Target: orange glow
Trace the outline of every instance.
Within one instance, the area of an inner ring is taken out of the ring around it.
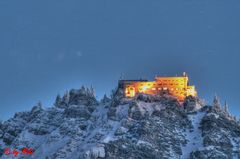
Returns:
[[[130,86],[126,88],[125,91],[125,96],[128,97],[134,97],[135,96],[135,92],[136,92],[134,87]]]
[[[125,91],[125,96],[128,97],[134,97],[138,94],[140,93],[151,94],[156,94],[154,95],[161,94],[169,94],[176,97],[179,101],[183,101],[184,100],[186,96],[197,96],[197,93],[195,89],[195,86],[189,86],[188,83],[188,78],[185,73],[184,76],[180,77],[156,77],[155,81],[129,81],[131,82],[127,81],[125,84],[123,80],[123,83]]]
[[[152,83],[147,82],[149,83],[144,82],[146,83],[142,83],[139,87],[138,85],[138,89],[140,93],[144,93],[148,90],[152,88]]]

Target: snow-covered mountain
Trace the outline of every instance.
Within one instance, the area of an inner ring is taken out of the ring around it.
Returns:
[[[213,106],[203,104],[200,99],[192,97],[187,97],[183,104],[179,104],[175,97],[165,96],[139,95],[133,99],[127,99],[123,97],[121,89],[114,91],[111,98],[105,97],[100,101],[96,100],[93,90],[82,87],[80,90],[72,90],[66,93],[63,97],[57,96],[54,106],[49,108],[44,108],[39,104],[33,107],[31,111],[16,113],[14,117],[0,124],[0,154],[1,158],[15,158],[10,155],[4,155],[4,148],[8,147],[20,150],[25,147],[30,147],[34,149],[33,156],[21,155],[17,158],[51,159],[93,159],[102,158],[113,159],[118,158],[125,159],[189,159],[235,159],[240,158],[240,126],[236,119],[229,114],[226,107],[222,109],[216,98]]]

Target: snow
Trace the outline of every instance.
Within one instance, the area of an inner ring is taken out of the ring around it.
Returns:
[[[153,102],[149,103],[141,101],[138,101],[137,103],[137,107],[135,107],[131,110],[134,111],[137,109],[142,115],[146,115],[144,114],[151,116],[154,111],[161,111],[159,110],[164,109],[163,105],[159,104],[161,103]]]
[[[154,125],[161,127],[163,131],[173,131],[177,135],[176,140],[180,144],[185,138],[187,141],[186,145],[181,145],[182,153],[181,159],[189,158],[190,152],[198,150],[215,150],[214,146],[203,147],[202,133],[199,127],[202,119],[206,113],[195,110],[190,114],[187,115],[193,126],[191,130],[185,130],[185,126],[183,131],[178,124],[174,129],[165,123],[165,120],[161,120],[162,118],[158,116],[151,116],[154,111],[159,111],[167,106],[157,102],[144,102],[139,100],[130,108],[134,109],[129,111],[129,105],[133,103],[130,101],[122,102],[112,109],[116,110],[114,118],[108,118],[109,105],[102,103],[98,105],[94,106],[94,111],[89,119],[85,120],[78,118],[67,118],[64,114],[64,109],[54,108],[44,110],[44,114],[41,114],[41,117],[37,117],[29,123],[18,136],[15,142],[17,146],[27,144],[32,146],[36,150],[32,158],[44,158],[47,156],[51,158],[70,158],[72,159],[98,157],[104,158],[106,156],[105,145],[111,145],[111,141],[115,141],[119,139],[129,139],[138,145],[139,147],[146,146],[156,151],[160,151],[156,145],[155,141],[155,135],[148,134],[154,138],[150,138],[141,136],[137,139],[134,132],[128,130],[132,128],[138,127],[139,122],[131,119],[128,113],[131,111],[139,111],[144,115],[150,115],[154,120],[143,119],[146,124],[151,124],[150,122],[155,121]],[[170,139],[173,136],[165,136],[166,144],[169,145],[164,152],[161,157],[170,158],[179,158],[178,144],[177,149]],[[27,130],[34,130],[40,127],[44,125],[44,129],[48,130],[46,135],[35,135]],[[232,138],[232,142],[234,153],[234,159],[236,158],[238,149],[239,151],[238,143],[240,143],[240,138]],[[217,133],[221,134],[221,131],[214,133],[216,139],[222,137]],[[124,149],[129,148],[128,146],[123,144],[119,145]],[[210,113],[207,115],[212,115],[216,118],[220,117],[214,113]],[[5,147],[4,143],[0,139],[0,146]],[[12,122],[13,128],[19,124]],[[60,123],[59,118],[64,118]],[[175,117],[176,113],[172,113]],[[25,122],[20,119],[18,121]]]
[[[116,114],[118,119],[120,120],[124,118],[127,118],[128,114],[129,106],[129,104],[124,104],[126,105],[121,105],[117,107]]]
[[[99,157],[104,158],[105,156],[105,150],[103,146],[99,146],[91,148],[91,150],[88,150],[85,154],[84,156],[88,159],[89,158],[90,159],[91,158],[91,154],[92,155],[97,158]]]
[[[116,131],[121,125],[121,123],[116,121],[110,121],[110,122],[112,126],[112,130],[109,132],[108,133],[103,140],[103,143],[107,143],[116,139],[114,139],[114,134]]]
[[[208,113],[207,116],[212,116],[213,115],[217,120],[219,117],[219,115],[214,113]]]
[[[37,143],[42,142],[46,141],[45,140],[45,136],[43,135],[35,135],[27,131],[23,131],[19,136],[19,139],[23,141],[33,141]]]
[[[6,144],[2,141],[4,140],[0,140],[0,146],[4,145]]]
[[[139,102],[138,101],[138,105],[141,113],[144,114],[146,112],[151,115],[152,114],[154,110],[153,103]]]
[[[197,149],[201,151],[204,150],[214,150],[215,148],[215,147],[211,145],[212,146],[208,146],[199,148]]]
[[[31,157],[36,158],[45,158],[47,156],[52,154],[53,153],[57,152],[58,148],[59,150],[60,148],[65,146],[69,140],[69,138],[67,137],[65,138],[59,139],[58,141],[52,142],[44,142],[44,144],[43,144],[39,147],[38,148],[36,152],[33,153],[35,154]]]
[[[183,153],[181,157],[181,159],[185,159],[188,158],[191,152],[203,147],[203,142],[201,130],[199,129],[200,123],[205,114],[204,112],[197,112],[197,114],[193,114],[189,115],[188,116],[192,123],[193,127],[193,131],[186,132],[185,135],[187,140],[187,144],[181,148]]]
[[[117,121],[109,120],[107,117],[108,108],[107,108],[103,105],[99,105],[93,113],[92,116],[93,120],[98,119],[94,122],[97,122],[92,126],[94,127],[89,127],[86,133],[82,137],[78,143],[75,143],[71,142],[70,147],[75,147],[75,150],[72,150],[72,154],[76,154],[73,156],[68,156],[68,158],[76,159],[76,156],[84,156],[87,158],[91,155],[97,156],[102,157],[100,156],[105,156],[105,150],[103,146],[99,146],[99,144],[101,145],[108,142],[116,140],[118,138],[114,135],[116,131],[116,130],[120,128],[121,126],[121,121]],[[119,118],[123,118],[127,115],[128,111],[125,111],[128,109],[128,105],[121,105],[119,106],[123,109],[119,109],[117,112]],[[79,142],[81,142],[81,146],[79,148]]]
[[[236,138],[231,138],[231,143],[233,147],[233,159],[239,159],[240,155],[240,137]]]
[[[140,140],[138,140],[137,145],[144,144],[142,145],[147,145],[152,147],[152,144],[146,141]]]

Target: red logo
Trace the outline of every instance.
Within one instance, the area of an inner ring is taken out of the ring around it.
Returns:
[[[16,149],[11,150],[10,148],[5,148],[4,150],[4,154],[7,155],[11,155],[11,154],[15,157],[16,157],[20,154],[25,155],[33,155],[34,151],[32,148],[24,148],[20,151]]]
[[[14,156],[15,157],[17,157],[19,153],[15,148],[12,153]]]
[[[10,155],[11,153],[11,149],[9,148],[5,148],[4,151],[5,156],[6,155]]]

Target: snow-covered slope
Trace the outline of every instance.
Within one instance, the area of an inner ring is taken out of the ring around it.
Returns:
[[[123,98],[121,90],[116,91],[113,95],[111,99],[105,96],[100,102],[96,100],[92,89],[83,88],[76,90],[72,90],[68,92],[62,97],[58,96],[54,106],[49,108],[42,108],[41,103],[33,107],[31,111],[16,113],[14,117],[0,124],[0,156],[3,158],[13,158],[3,154],[3,149],[7,147],[14,148],[19,150],[25,147],[31,147],[35,150],[33,156],[19,155],[18,158],[55,159],[82,159],[105,158],[109,159],[118,158],[127,158],[176,159],[230,159],[239,157],[240,135],[240,126],[230,115],[220,108],[211,106],[202,106],[198,98],[188,97],[183,104],[179,104],[176,99],[170,96],[160,96],[140,95],[133,99],[129,99]]]
[[[182,153],[181,159],[185,159],[189,157],[191,152],[195,151],[203,147],[203,140],[201,131],[200,127],[200,123],[202,120],[202,119],[206,113],[204,112],[198,112],[197,110],[197,112],[193,114],[189,114],[188,117],[190,120],[192,124],[193,128],[189,130],[185,133],[185,137],[186,137],[188,143],[184,146],[183,146],[182,150],[183,154]]]

